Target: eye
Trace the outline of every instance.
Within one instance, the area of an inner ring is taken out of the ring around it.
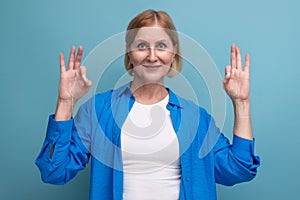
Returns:
[[[160,49],[164,49],[168,46],[166,44],[161,42],[161,43],[158,44],[158,48]]]
[[[144,43],[139,43],[137,46],[138,49],[143,49],[147,48],[146,44]]]

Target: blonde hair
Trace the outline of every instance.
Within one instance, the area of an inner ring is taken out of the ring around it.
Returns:
[[[159,25],[166,30],[167,33],[170,37],[174,46],[176,47],[175,52],[176,54],[170,70],[168,74],[169,77],[173,77],[175,76],[181,71],[182,67],[182,58],[181,56],[179,40],[177,32],[173,22],[169,15],[166,12],[162,11],[157,11],[150,9],[139,14],[131,20],[127,28],[126,37],[125,39],[126,43],[126,49],[130,49],[128,47],[132,44],[139,28],[153,26],[151,25],[157,24]],[[130,59],[128,50],[126,50],[126,52],[124,60],[124,64],[126,69],[131,76],[132,74],[133,65],[130,63]]]

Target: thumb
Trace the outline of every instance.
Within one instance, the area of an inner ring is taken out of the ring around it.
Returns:
[[[89,88],[92,84],[93,83],[89,80],[88,79],[86,76],[86,67],[85,66],[81,66],[79,71],[80,75],[83,80],[86,86],[87,85]]]

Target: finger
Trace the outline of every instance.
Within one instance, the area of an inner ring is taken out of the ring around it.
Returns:
[[[65,63],[64,58],[64,57],[63,53],[60,53],[60,72],[62,73],[66,71]]]
[[[82,76],[86,76],[86,67],[85,66],[81,66],[79,70],[81,78]]]
[[[231,47],[231,55],[230,53],[231,59],[231,66],[232,68],[236,68],[236,48],[235,44],[232,44]]]
[[[229,81],[231,74],[231,69],[232,67],[228,65],[228,66],[225,67],[225,78],[224,76],[222,83],[223,81],[223,85],[225,88],[225,86]]]
[[[87,79],[86,83],[85,81],[86,86],[90,87],[91,85],[92,87],[92,81],[91,81]]]
[[[80,66],[80,70],[79,68],[81,78],[86,82],[88,81],[87,77],[86,76],[86,68],[87,67],[83,66],[81,68]]]
[[[74,67],[74,61],[75,53],[76,49],[74,45],[73,47],[72,45],[69,58],[68,67],[68,69],[73,69]]]
[[[231,74],[231,66],[226,66],[225,69],[225,79],[229,79]]]
[[[236,65],[237,65],[236,67],[238,70],[242,70],[242,61],[241,57],[240,50],[237,46],[236,48]]]
[[[250,69],[250,55],[248,54],[246,54],[245,63],[244,69],[245,73],[249,75]]]
[[[79,69],[82,57],[83,51],[83,50],[82,46],[79,46],[78,51],[76,56],[74,69]]]
[[[87,80],[86,73],[86,68],[87,67],[84,66],[80,67],[80,74],[82,78],[83,79],[86,86],[90,87],[92,84],[92,83],[88,78]]]

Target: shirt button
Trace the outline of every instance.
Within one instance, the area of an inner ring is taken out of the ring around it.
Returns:
[[[189,179],[191,178],[187,177],[184,179],[188,182],[191,180]]]

